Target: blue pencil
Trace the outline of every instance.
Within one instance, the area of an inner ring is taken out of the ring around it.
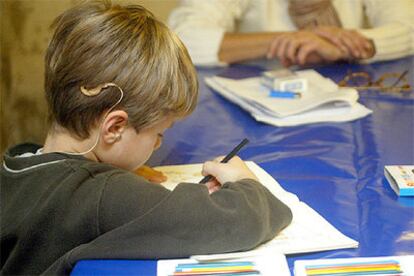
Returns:
[[[301,93],[299,93],[291,91],[287,91],[271,90],[269,94],[270,97],[281,98],[289,98],[291,99],[295,98],[299,98],[301,97]]]

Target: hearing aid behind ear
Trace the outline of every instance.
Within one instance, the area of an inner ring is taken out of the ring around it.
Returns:
[[[117,84],[113,83],[103,83],[93,88],[89,89],[84,86],[80,86],[80,90],[82,94],[86,96],[91,97],[95,96],[102,92],[105,88],[110,87],[115,87],[119,90],[120,94],[120,97],[115,104],[111,106],[104,116],[101,124],[99,128],[101,130],[103,126],[103,122],[108,115],[122,100],[124,96],[124,92],[123,91]],[[98,145],[100,137],[99,133],[98,133],[94,144],[87,150],[83,152],[66,152],[64,153],[75,155],[84,155],[90,152]],[[121,139],[121,135],[122,134],[118,133],[115,136],[115,141],[117,141]]]
[[[104,83],[90,89],[88,89],[84,86],[81,86],[80,89],[82,93],[83,94],[87,96],[95,96],[97,95],[104,89],[111,86],[119,88],[119,89],[121,92],[122,98],[123,96],[123,92],[121,88],[117,85],[113,83]]]

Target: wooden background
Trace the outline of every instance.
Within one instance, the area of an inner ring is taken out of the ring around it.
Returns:
[[[23,142],[33,142],[42,144],[47,131],[46,114],[46,106],[43,87],[44,79],[44,54],[51,36],[50,26],[54,18],[63,11],[81,1],[79,0],[0,0],[0,54],[1,58],[0,69],[0,123],[1,127],[0,146],[0,153],[4,152],[7,147]],[[142,5],[150,10],[165,23],[170,12],[177,4],[177,0],[113,0],[114,3],[127,4],[133,3]]]

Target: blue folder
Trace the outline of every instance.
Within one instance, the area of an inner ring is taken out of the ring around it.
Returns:
[[[157,260],[82,260],[77,263],[71,273],[71,276],[91,276],[95,275],[104,276],[115,275],[119,276],[130,275],[134,275],[157,276]]]

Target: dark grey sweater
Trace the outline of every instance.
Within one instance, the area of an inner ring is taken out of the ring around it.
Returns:
[[[40,147],[32,144],[23,144],[11,149],[6,153],[1,171],[1,274],[68,274],[77,260],[94,258],[151,259],[185,257],[195,254],[202,254],[248,250],[272,238],[291,221],[292,215],[289,208],[276,198],[264,187],[255,181],[247,179],[233,183],[225,183],[222,189],[210,195],[205,185],[195,185],[188,183],[181,183],[172,191],[151,183],[129,172],[104,164],[90,161],[82,157],[56,153],[45,154],[28,157],[13,157],[26,152],[34,152]]]

